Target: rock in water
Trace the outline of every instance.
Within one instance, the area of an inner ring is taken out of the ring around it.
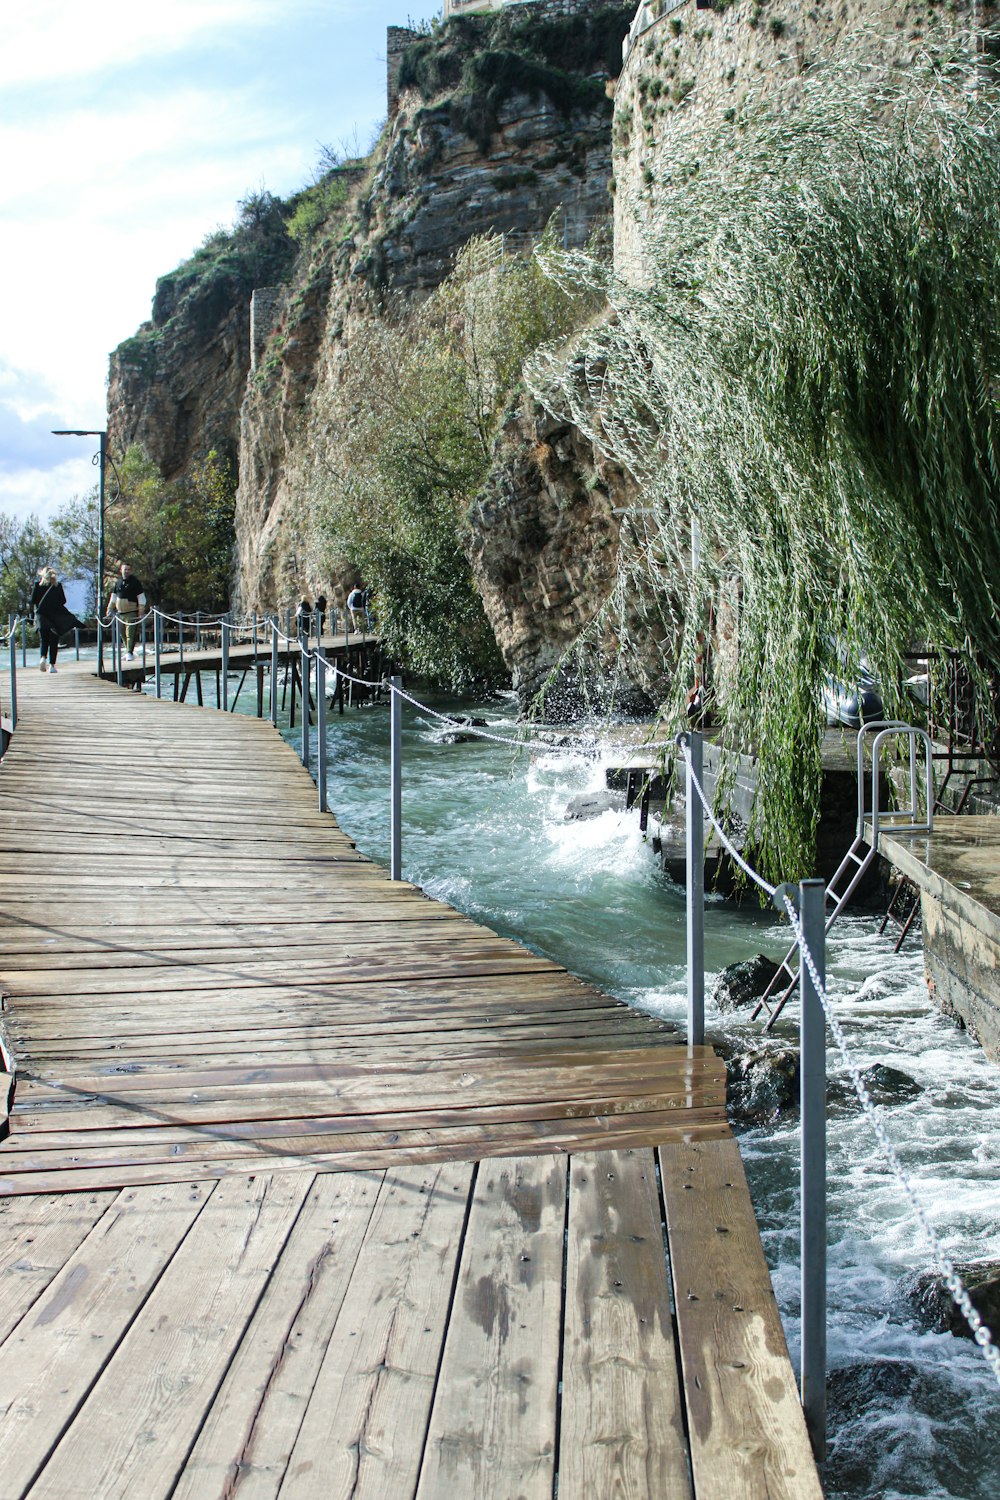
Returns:
[[[725,1057],[727,1072],[727,1110],[734,1123],[751,1126],[770,1123],[797,1111],[799,1096],[799,1054],[794,1048],[763,1042],[753,1045],[744,1050],[735,1050],[732,1046],[714,1041],[715,1048]]]
[[[873,1101],[880,1104],[896,1104],[916,1097],[924,1092],[923,1086],[903,1071],[884,1064],[875,1064],[862,1072],[861,1076],[867,1087]]]
[[[973,1337],[972,1331],[941,1278],[936,1272],[924,1272],[908,1286],[908,1295],[925,1326],[934,1332],[949,1332],[957,1336]],[[980,1261],[956,1265],[955,1269],[965,1285],[972,1303],[995,1340],[1000,1339],[1000,1261]]]
[[[612,791],[597,791],[578,795],[569,801],[564,814],[564,821],[584,820],[598,817],[609,811],[622,811],[625,806],[624,794]]]
[[[711,1001],[720,1011],[731,1011],[752,1006],[764,993],[780,967],[761,953],[752,958],[735,963],[722,970],[715,981],[710,997]]]

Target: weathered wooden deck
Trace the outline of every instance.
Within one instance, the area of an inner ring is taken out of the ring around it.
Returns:
[[[0,1151],[0,1497],[77,1497],[510,1500],[625,1500],[817,1497],[821,1495],[737,1147],[724,1121],[724,1071],[710,1050],[680,1046],[665,1029],[405,885],[393,885],[316,809],[312,781],[267,723],[146,699],[73,671],[20,677],[20,724],[0,771],[0,966],[6,1035],[19,1067],[10,1138]]]

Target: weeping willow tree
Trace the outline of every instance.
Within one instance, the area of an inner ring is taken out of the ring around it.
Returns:
[[[716,681],[716,708],[734,747],[757,754],[760,784],[752,841],[769,874],[785,880],[810,871],[819,799],[823,677],[852,675],[866,656],[894,708],[903,652],[918,639],[1000,661],[1000,542],[997,453],[1000,274],[1000,163],[996,98],[976,73],[939,56],[906,72],[829,68],[797,81],[795,96],[748,100],[736,121],[710,120],[669,134],[656,161],[644,247],[648,276],[640,289],[615,278],[584,256],[548,253],[545,267],[563,286],[603,286],[612,315],[579,344],[569,364],[553,350],[536,357],[528,373],[531,392],[555,414],[574,421],[638,478],[642,494],[623,524],[618,599],[628,590],[663,596],[665,574],[685,581],[675,622],[674,690],[663,715],[679,721],[710,612],[722,610],[734,647]]]

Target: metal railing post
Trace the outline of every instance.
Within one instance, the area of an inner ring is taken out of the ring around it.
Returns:
[[[302,701],[302,739],[301,758],[303,766],[308,769],[310,765],[310,722],[309,703],[311,670],[310,663],[311,659],[307,647],[300,638],[300,670]]]
[[[277,727],[278,719],[278,707],[277,688],[279,670],[278,629],[277,620],[273,618],[271,626],[271,671],[270,694],[270,719],[273,726]]]
[[[27,639],[27,624],[26,619],[22,616],[21,625],[22,659],[22,667],[26,669]]]
[[[229,656],[229,623],[224,619],[221,624],[221,643],[222,707],[223,711],[228,711],[229,701],[228,684]]]
[[[202,643],[201,632],[201,612],[200,610],[195,613],[195,647],[197,651],[201,650]]]
[[[802,1314],[801,1399],[816,1461],[823,1462],[826,1451],[827,1281],[826,1132],[826,1022],[822,1004],[804,955],[809,950],[821,983],[825,986],[825,882],[813,879],[800,883],[800,913],[804,943],[800,957],[801,1013],[800,1060],[801,1168],[801,1308]]]
[[[75,653],[75,658],[78,662],[80,659],[80,632],[78,627],[74,631]]]
[[[114,620],[114,634],[113,659],[116,664],[116,680],[120,688],[123,684],[122,628],[119,617],[116,613]]]
[[[162,643],[162,620],[158,610],[154,615],[154,659],[155,695],[158,700],[161,696],[161,665]]]
[[[401,811],[402,702],[399,691],[402,686],[402,678],[394,675],[391,679],[391,713],[390,736],[391,769],[390,832],[390,880],[401,881],[401,846],[402,840]]]
[[[317,773],[318,805],[321,812],[327,812],[327,787],[326,783],[328,754],[326,731],[326,660],[318,651],[316,662],[317,724]]]
[[[179,666],[183,669],[184,659],[183,624],[184,617],[182,612],[178,611],[177,617],[178,627],[178,642]]]
[[[147,665],[147,626],[148,612],[143,615],[142,622],[141,648],[142,650],[142,664],[144,671]]]
[[[98,678],[103,677],[104,645],[103,633],[104,629],[99,614],[97,620],[97,656]]]
[[[687,1033],[689,1045],[703,1045],[705,1037],[704,1009],[704,818],[702,805],[695,783],[703,784],[703,737],[699,731],[691,731],[688,736],[688,758],[686,766],[686,887],[687,971]]]
[[[17,708],[17,652],[16,631],[12,629],[9,640],[10,658],[10,684],[11,718],[12,729],[16,729],[18,713]]]

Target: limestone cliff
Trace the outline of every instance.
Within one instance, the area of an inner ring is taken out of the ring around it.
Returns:
[[[619,63],[632,6],[587,4],[579,0],[536,0],[505,13],[454,20],[438,34],[415,39],[392,78],[399,105],[346,212],[300,259],[259,367],[248,383],[241,416],[237,517],[240,593],[247,608],[267,608],[305,588],[337,598],[352,580],[328,558],[316,515],[317,497],[322,501],[324,430],[350,348],[352,317],[360,299],[402,300],[423,296],[447,276],[462,245],[475,235],[499,234],[512,252],[531,245],[555,213],[566,245],[583,245],[597,225],[610,219],[611,107],[608,84]]]

